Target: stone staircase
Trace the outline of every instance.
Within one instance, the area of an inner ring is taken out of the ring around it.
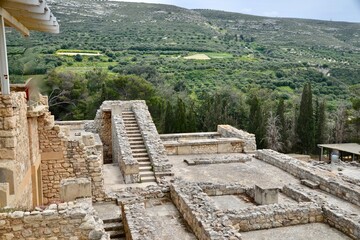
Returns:
[[[152,170],[151,162],[145,145],[134,113],[130,110],[126,110],[122,112],[122,116],[125,126],[125,128],[130,145],[132,151],[132,155],[134,159],[136,159],[139,164],[139,171],[141,182],[156,182],[155,176]]]
[[[124,225],[123,227],[122,219],[120,217],[118,218],[107,219],[103,220],[104,224],[104,228],[106,232],[110,234],[110,239],[117,240],[123,240],[127,239],[125,237]]]

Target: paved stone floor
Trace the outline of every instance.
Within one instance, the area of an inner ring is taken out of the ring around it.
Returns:
[[[112,219],[120,217],[121,213],[121,208],[114,203],[110,202],[107,202],[103,203],[97,203],[93,204],[94,209],[96,210],[99,216],[102,220],[108,219]]]
[[[213,199],[215,203],[215,204],[219,209],[226,210],[238,210],[249,207],[253,207],[256,206],[247,196],[241,195],[226,195],[222,196],[212,196],[211,199]]]
[[[149,185],[153,185],[156,183],[145,183],[129,184],[125,184],[122,175],[118,166],[114,164],[107,164],[103,165],[104,185],[106,193],[107,192],[115,192],[121,189],[128,187],[145,187]]]
[[[181,177],[187,181],[198,182],[202,181],[209,182],[228,183],[237,182],[248,186],[252,186],[256,184],[265,187],[281,187],[286,184],[301,184],[298,179],[280,169],[254,158],[250,162],[242,163],[214,164],[189,166],[182,160],[202,157],[206,159],[207,155],[183,155],[181,156],[169,156],[170,163],[173,164],[173,171],[176,177]],[[349,239],[347,236],[325,224],[317,223],[288,227],[242,233],[244,240],[297,240],[320,239],[328,240]],[[173,204],[170,201],[158,202],[155,200],[147,202],[147,211],[154,221],[161,235],[161,240],[174,239],[188,240],[196,239]],[[118,166],[110,164],[108,164],[103,167],[105,182],[105,187],[106,191],[116,191],[123,188],[133,186],[138,186],[143,187],[150,184],[135,184],[125,185]],[[217,206],[222,209],[239,209],[247,207],[254,206],[254,204],[238,196],[232,195],[226,196],[217,196],[212,198]],[[360,207],[345,201],[320,190],[307,188],[307,190],[323,196],[330,203],[336,205],[349,212],[360,214]],[[279,198],[279,203],[292,203],[296,202],[280,193]],[[105,212],[117,212],[106,206],[94,207],[111,210]],[[215,156],[222,158],[225,156],[233,157],[232,154],[220,154]],[[347,171],[348,175],[355,173]],[[214,154],[210,156],[214,159]]]
[[[312,224],[300,225],[288,227],[270,229],[268,230],[262,230],[249,232],[245,232],[241,233],[244,240],[322,240],[349,240],[351,239],[344,234],[333,228],[325,224],[319,223],[314,223]]]
[[[146,211],[150,216],[154,223],[157,229],[158,239],[165,240],[195,240],[197,239],[191,231],[189,227],[181,216],[177,209],[169,199],[157,199],[153,200],[146,201]]]
[[[188,166],[183,160],[185,159],[198,158],[200,155],[182,155],[176,156],[169,156],[170,163],[174,165],[173,170],[176,176],[180,176],[186,180],[196,182],[202,181],[217,182],[221,183],[222,182],[228,183],[229,182],[238,182],[250,186],[257,184],[266,187],[281,187],[285,184],[292,183],[299,183],[300,181],[291,175],[275,167],[254,158],[251,161],[244,163],[212,164],[208,165],[200,165]],[[228,155],[232,155],[230,154],[219,154],[219,156]],[[206,157],[206,155],[201,155],[202,157]]]

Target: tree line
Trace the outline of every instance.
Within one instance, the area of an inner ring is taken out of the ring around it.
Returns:
[[[48,74],[42,88],[49,97],[49,108],[58,120],[82,119],[93,119],[97,110],[104,100],[132,100],[141,99],[146,101],[155,123],[160,133],[173,133],[207,131],[216,131],[217,124],[228,124],[255,134],[258,148],[269,148],[283,152],[295,152],[309,154],[313,154],[317,152],[316,144],[323,143],[360,142],[360,98],[353,98],[351,106],[340,105],[335,112],[329,112],[325,100],[314,97],[310,82],[304,85],[302,95],[291,99],[285,99],[275,95],[269,89],[261,89],[255,86],[250,86],[246,94],[234,88],[222,88],[212,92],[206,91],[196,95],[187,92],[177,91],[157,81],[150,82],[139,76],[133,75],[110,74],[100,69],[94,69],[83,74],[53,71]],[[157,78],[154,74],[149,79]]]

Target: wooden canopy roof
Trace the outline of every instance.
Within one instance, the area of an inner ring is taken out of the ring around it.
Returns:
[[[29,36],[29,31],[32,30],[53,33],[59,33],[59,25],[55,17],[54,17],[46,3],[46,0],[0,0],[0,15],[4,17],[5,25],[8,26],[13,27],[19,31],[25,36]]]

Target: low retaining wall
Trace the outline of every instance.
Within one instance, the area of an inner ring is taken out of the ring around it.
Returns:
[[[184,159],[184,163],[185,162],[189,165],[195,165],[210,164],[214,164],[233,163],[244,163],[250,161],[251,161],[252,158],[248,155],[244,154],[236,154],[238,155],[234,155],[228,156],[230,155],[220,156],[210,156],[195,158],[188,158]]]
[[[241,239],[241,235],[236,231],[232,227],[228,217],[224,215],[222,211],[214,206],[212,199],[204,193],[200,187],[192,183],[178,182],[170,186],[170,191],[173,202],[193,231],[196,236],[199,240],[220,239]]]
[[[304,179],[309,180],[315,183],[319,184],[319,188],[354,204],[360,206],[360,189],[358,186],[350,184],[345,182],[341,179],[336,177],[330,177],[328,172],[317,168],[308,164],[295,159],[284,154],[279,153],[275,151],[265,149],[267,150],[258,150],[256,153],[256,157],[261,160],[277,167],[283,170],[300,179]]]
[[[188,140],[175,141],[167,142],[163,142],[168,155],[184,155],[203,154],[207,154],[230,153],[242,153],[244,150],[244,143],[242,140],[235,138],[218,138],[214,139]]]
[[[104,231],[104,227],[102,222],[98,217],[91,204],[91,199],[74,202],[56,204],[52,204],[44,210],[39,208],[30,212],[17,211],[10,213],[0,213],[0,235],[5,239],[69,239],[76,240],[74,239],[105,240],[109,240],[110,236]]]
[[[243,141],[244,143],[244,152],[247,153],[253,153],[255,152],[257,148],[256,144],[255,135],[241,130],[235,128],[229,125],[218,125],[217,130],[217,131],[222,137],[227,138],[237,138]]]
[[[335,207],[325,205],[323,208],[324,216],[326,224],[327,222],[330,226],[334,227],[354,239],[360,239],[360,216],[357,215],[355,216],[349,213],[342,211],[342,210]]]
[[[260,206],[247,208],[240,210],[236,211],[232,210],[232,211],[225,212],[229,218],[235,228],[241,232],[272,228],[281,227],[318,222],[323,222],[323,216],[321,207],[316,204],[311,202],[312,203],[289,204],[277,204]]]
[[[221,137],[221,136],[219,133],[215,132],[199,132],[195,133],[186,133],[168,134],[160,134],[160,137],[161,139],[164,143],[168,141],[176,141],[191,140],[210,139],[215,139]]]
[[[152,222],[151,218],[147,215],[145,211],[145,207],[144,203],[130,203],[125,205],[122,204],[122,212],[124,227],[125,232],[127,240],[141,240],[150,239],[148,240],[156,239],[156,229]]]

